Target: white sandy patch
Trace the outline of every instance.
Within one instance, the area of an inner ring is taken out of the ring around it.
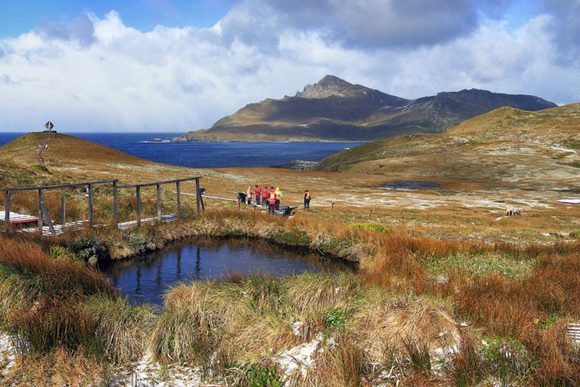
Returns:
[[[277,356],[278,363],[286,379],[290,378],[298,372],[304,378],[307,374],[309,369],[313,366],[314,360],[313,358],[316,353],[324,351],[326,347],[333,350],[337,345],[333,337],[331,337],[326,340],[326,346],[323,346],[324,338],[322,333],[318,333],[310,342],[304,343],[284,351]],[[298,328],[295,334],[299,332],[299,326]]]
[[[580,199],[567,198],[565,199],[561,199],[557,200],[558,202],[568,204],[580,204]]]
[[[17,352],[14,342],[13,338],[9,335],[4,333],[0,333],[0,376],[5,377],[9,371],[14,365],[16,360]]]
[[[165,367],[154,361],[148,356],[144,356],[141,360],[129,367],[119,370],[112,379],[111,386],[136,386],[140,387],[153,386],[159,387],[172,386],[178,387],[199,386],[202,384],[201,374],[200,369],[177,365],[172,365]]]

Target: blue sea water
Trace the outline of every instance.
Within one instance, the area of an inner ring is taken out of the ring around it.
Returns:
[[[250,167],[263,167],[279,165],[283,165],[295,160],[318,161],[336,152],[363,144],[359,142],[198,142],[168,143],[150,142],[154,138],[168,139],[183,133],[65,133],[91,141],[116,148],[129,154],[158,162],[181,166],[199,168]],[[22,135],[22,133],[0,133],[0,146]]]

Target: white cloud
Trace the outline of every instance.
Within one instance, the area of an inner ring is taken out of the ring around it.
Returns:
[[[562,48],[555,27],[559,21],[554,14],[539,15],[515,31],[499,19],[483,19],[470,32],[428,43],[418,43],[414,46],[391,44],[369,48],[363,30],[359,44],[339,36],[329,22],[320,29],[304,22],[279,25],[278,21],[300,16],[299,7],[287,16],[280,7],[271,6],[253,11],[253,6],[262,2],[250,0],[237,7],[213,28],[168,28],[159,26],[148,33],[128,27],[115,11],[100,19],[93,15],[79,19],[69,26],[54,26],[33,31],[11,39],[0,40],[0,116],[3,130],[21,131],[39,129],[48,118],[64,131],[183,131],[205,127],[246,104],[270,97],[279,98],[286,94],[292,95],[307,82],[314,82],[328,73],[393,94],[410,98],[473,87],[502,92],[533,94],[561,103],[580,101],[580,60],[573,55],[562,61],[559,54]]]

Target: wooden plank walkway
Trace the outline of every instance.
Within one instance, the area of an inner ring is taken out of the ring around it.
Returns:
[[[47,234],[58,235],[67,230],[87,227],[105,227],[107,224],[95,224],[94,213],[95,190],[96,186],[110,186],[111,190],[105,191],[107,195],[112,195],[112,208],[110,225],[114,225],[121,229],[126,229],[135,226],[139,227],[143,222],[147,223],[155,221],[163,222],[172,221],[182,215],[182,184],[188,182],[195,182],[195,194],[191,194],[195,199],[196,213],[201,214],[205,211],[202,194],[204,190],[200,186],[200,176],[126,185],[119,185],[117,180],[105,180],[77,183],[71,183],[30,187],[0,188],[0,192],[5,192],[4,210],[0,214],[4,224],[4,231],[8,233],[15,231],[36,232]],[[71,188],[80,188],[86,190],[88,201],[88,207],[87,212],[88,220],[80,220],[67,222],[66,200],[68,195],[65,190]],[[12,194],[24,191],[36,191],[38,196],[38,216],[20,214],[11,212]],[[122,223],[118,223],[118,207],[119,193],[121,189],[130,190],[135,190],[135,220]],[[142,188],[156,187],[156,217],[142,219]],[[61,190],[61,196],[59,216],[60,225],[53,221],[47,208],[44,193],[48,190]],[[175,185],[177,214],[163,214],[163,200],[162,189],[163,185]],[[36,222],[38,227],[22,229],[20,225]]]
[[[38,217],[25,214],[21,214],[13,212],[9,212],[9,216],[8,216],[10,223],[15,224],[29,223],[38,222]],[[1,210],[3,211],[0,211],[0,221],[4,222],[7,217],[5,211]]]
[[[90,223],[86,220],[83,221],[67,222],[64,227],[59,224],[53,224],[54,234],[51,231],[49,226],[43,226],[42,231],[44,236],[52,235],[60,235],[67,231],[72,230],[76,231],[84,229]],[[125,230],[138,226],[136,220],[133,221],[121,222],[117,224],[118,229]],[[174,214],[165,214],[167,215],[162,215],[161,222],[167,223],[175,221],[179,217]],[[160,220],[156,217],[149,218],[141,219],[141,224],[153,223]],[[33,227],[25,228],[20,231],[30,233],[35,233],[39,231],[37,227]],[[94,224],[93,227],[106,227],[109,225],[103,224]]]
[[[568,336],[574,341],[578,344],[580,344],[580,323],[570,323],[567,328],[567,336]]]

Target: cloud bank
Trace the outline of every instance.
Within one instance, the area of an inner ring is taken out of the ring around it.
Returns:
[[[504,1],[490,0],[483,6],[472,1],[462,0],[424,2],[416,0],[360,0],[349,2],[330,0],[285,2],[260,0],[246,0],[234,6],[226,16],[211,28],[170,28],[159,26],[150,31],[141,31],[126,25],[119,13],[112,11],[102,17],[83,15],[67,25],[46,25],[17,37],[0,40],[0,120],[3,131],[38,130],[48,118],[64,131],[184,131],[208,127],[218,119],[249,103],[270,97],[279,98],[319,79],[326,74],[333,74],[402,97],[411,98],[474,87],[500,92],[534,94],[558,103],[580,102],[580,29],[580,0],[547,0],[540,12],[515,29],[503,17]]]

